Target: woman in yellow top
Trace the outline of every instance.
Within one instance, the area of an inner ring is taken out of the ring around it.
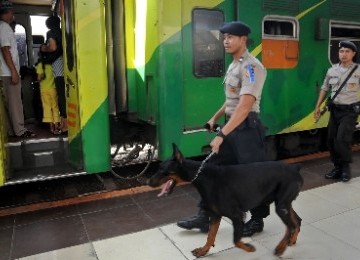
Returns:
[[[37,80],[39,81],[41,98],[43,110],[43,122],[50,124],[50,129],[51,133],[56,134],[56,135],[61,134],[60,125],[60,117],[59,112],[57,90],[56,92],[55,82],[52,70],[52,65],[46,63],[45,56],[42,52],[39,52],[39,60],[36,66]]]

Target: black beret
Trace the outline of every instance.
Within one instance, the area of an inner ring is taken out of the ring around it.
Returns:
[[[7,0],[1,0],[0,3],[0,11],[4,12],[5,11],[13,9],[13,5],[11,1]]]
[[[223,33],[228,33],[233,35],[242,36],[247,36],[251,31],[249,27],[249,26],[244,23],[237,21],[234,22],[226,23],[220,28],[220,32]]]
[[[343,48],[342,47],[351,49],[352,51],[357,52],[357,47],[353,42],[349,41],[341,41],[339,44],[339,48]]]

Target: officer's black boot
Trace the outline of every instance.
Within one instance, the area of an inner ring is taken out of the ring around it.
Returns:
[[[325,174],[325,179],[337,179],[341,178],[342,174],[342,168],[341,166],[336,164],[335,166],[329,173]]]
[[[200,209],[197,215],[191,217],[187,219],[178,221],[177,224],[179,227],[190,230],[191,229],[196,228],[200,229],[201,232],[206,233],[209,231],[210,218],[208,212],[202,209]]]
[[[243,228],[243,236],[246,237],[252,236],[255,233],[262,232],[264,227],[264,223],[262,218],[252,218],[247,222],[246,222]]]
[[[344,164],[342,168],[342,172],[341,176],[342,182],[347,182],[351,179],[351,175],[350,166],[349,164]]]

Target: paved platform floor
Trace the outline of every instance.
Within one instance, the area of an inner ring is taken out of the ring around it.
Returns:
[[[359,259],[360,255],[360,178],[355,178],[349,184],[337,183],[301,192],[294,205],[294,209],[302,216],[303,222],[297,244],[287,249],[282,257],[284,259]],[[150,260],[182,260],[195,259],[191,252],[195,247],[202,246],[206,240],[206,235],[195,231],[187,231],[179,229],[174,223],[154,228],[106,239],[96,241],[62,249],[22,258],[28,260],[71,259],[85,259],[116,260],[120,259],[133,260],[145,259]],[[248,253],[232,246],[232,227],[227,219],[223,219],[218,234],[215,246],[204,259],[280,259],[273,255],[273,250],[283,236],[284,226],[274,212],[272,207],[272,213],[265,221],[265,228],[263,232],[250,238],[245,238],[244,241],[249,242],[255,246],[257,250],[253,253]]]
[[[62,207],[0,217],[0,260],[24,259],[29,260],[94,260],[144,260],[184,260],[195,259],[190,250],[204,245],[207,234],[179,229],[175,224],[177,220],[190,216],[197,211],[198,194],[192,185],[183,185],[175,188],[173,195],[157,198],[158,190],[126,196],[111,198]],[[243,240],[253,244],[257,250],[253,253],[248,253],[233,246],[232,239],[232,226],[226,218],[222,221],[215,244],[204,259],[338,259],[345,260],[360,259],[360,152],[355,152],[352,166],[354,178],[348,183],[326,180],[322,176],[333,167],[327,158],[304,162],[301,173],[305,180],[303,189],[294,204],[294,208],[303,220],[300,234],[296,245],[287,249],[281,258],[273,256],[273,250],[284,234],[285,227],[275,213],[273,208],[270,216],[266,218],[264,232]]]

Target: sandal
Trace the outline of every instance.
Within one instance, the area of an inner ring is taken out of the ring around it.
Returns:
[[[23,134],[18,137],[25,138],[32,138],[36,137],[36,134],[31,131],[27,130],[23,133]]]
[[[51,130],[51,133],[55,135],[59,135],[62,134],[62,131],[57,129],[55,130]]]

